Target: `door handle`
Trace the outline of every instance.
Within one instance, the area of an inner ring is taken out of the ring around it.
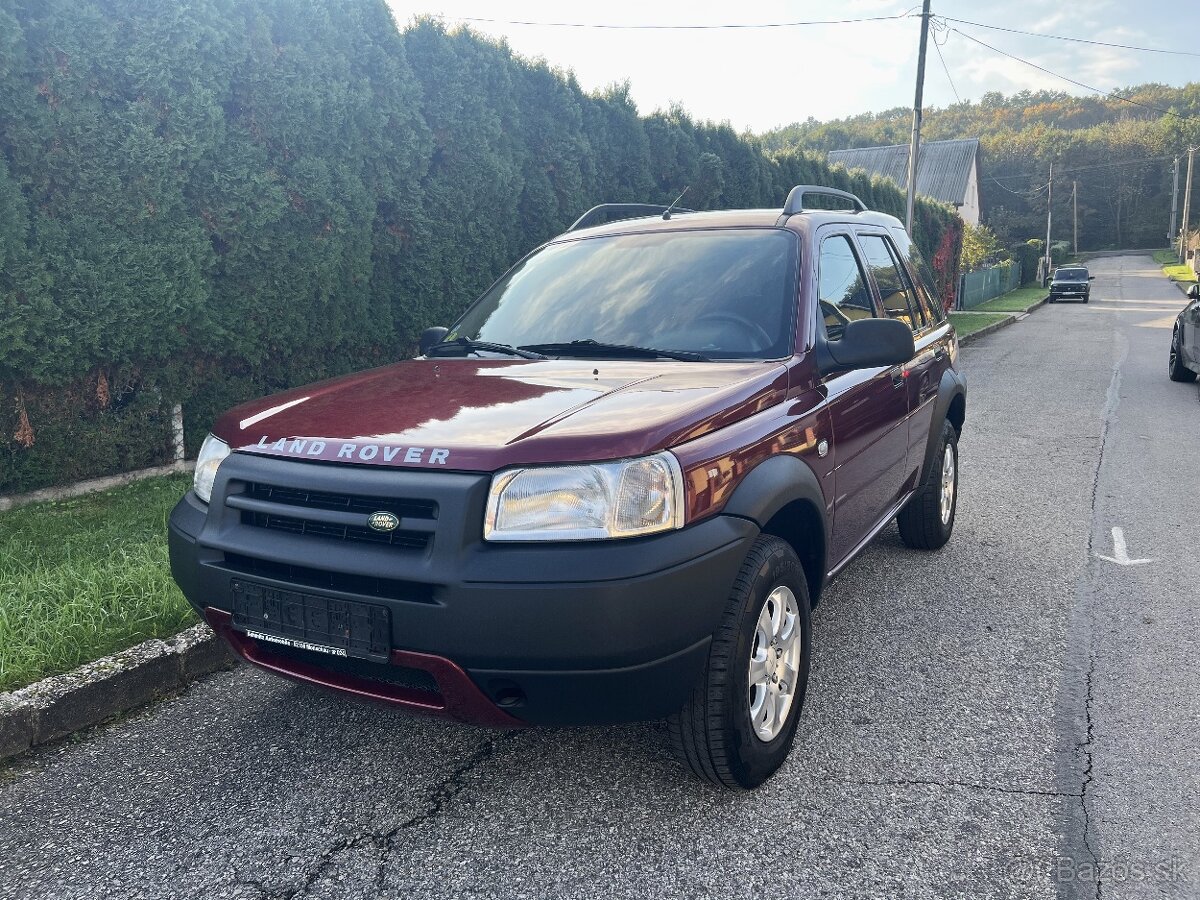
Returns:
[[[905,383],[905,373],[901,367],[896,367],[891,370],[891,378],[894,389],[904,387]]]

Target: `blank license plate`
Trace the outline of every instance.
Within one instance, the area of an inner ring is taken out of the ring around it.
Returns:
[[[365,603],[327,598],[237,580],[232,583],[234,606],[233,627],[260,641],[338,656],[363,658],[383,662],[389,661],[391,646],[390,614],[386,607]]]

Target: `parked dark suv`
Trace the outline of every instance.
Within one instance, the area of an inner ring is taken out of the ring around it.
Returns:
[[[965,393],[956,365],[957,341],[901,222],[840,191],[798,185],[782,209],[693,213],[640,205],[601,206],[512,268],[450,327],[425,333],[421,357],[242,405],[220,418],[199,454],[194,485],[170,517],[173,575],[193,605],[245,660],[280,674],[417,711],[492,726],[595,724],[668,717],[675,751],[697,775],[736,789],[757,786],[781,765],[792,743],[807,683],[811,643],[810,611],[827,583],[894,517],[908,546],[931,550],[945,544],[954,526]],[[808,196],[849,207],[840,211],[804,208]]]
[[[1094,278],[1086,267],[1079,265],[1061,267],[1055,270],[1050,286],[1048,301],[1052,303],[1067,300],[1081,300],[1087,304],[1090,299],[1090,283]]]

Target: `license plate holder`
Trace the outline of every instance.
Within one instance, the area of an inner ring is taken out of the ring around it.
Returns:
[[[337,656],[361,658],[379,662],[388,662],[391,649],[390,609],[379,605],[324,597],[240,580],[232,581],[233,607],[233,627],[250,637],[267,643]]]

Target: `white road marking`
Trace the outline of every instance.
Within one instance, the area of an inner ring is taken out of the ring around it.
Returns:
[[[1097,553],[1093,554],[1099,558],[1123,566],[1139,565],[1149,563],[1155,560],[1147,558],[1139,559],[1131,559],[1128,554],[1125,536],[1122,528],[1114,526],[1111,530],[1114,548],[1114,556],[1110,557]]]

